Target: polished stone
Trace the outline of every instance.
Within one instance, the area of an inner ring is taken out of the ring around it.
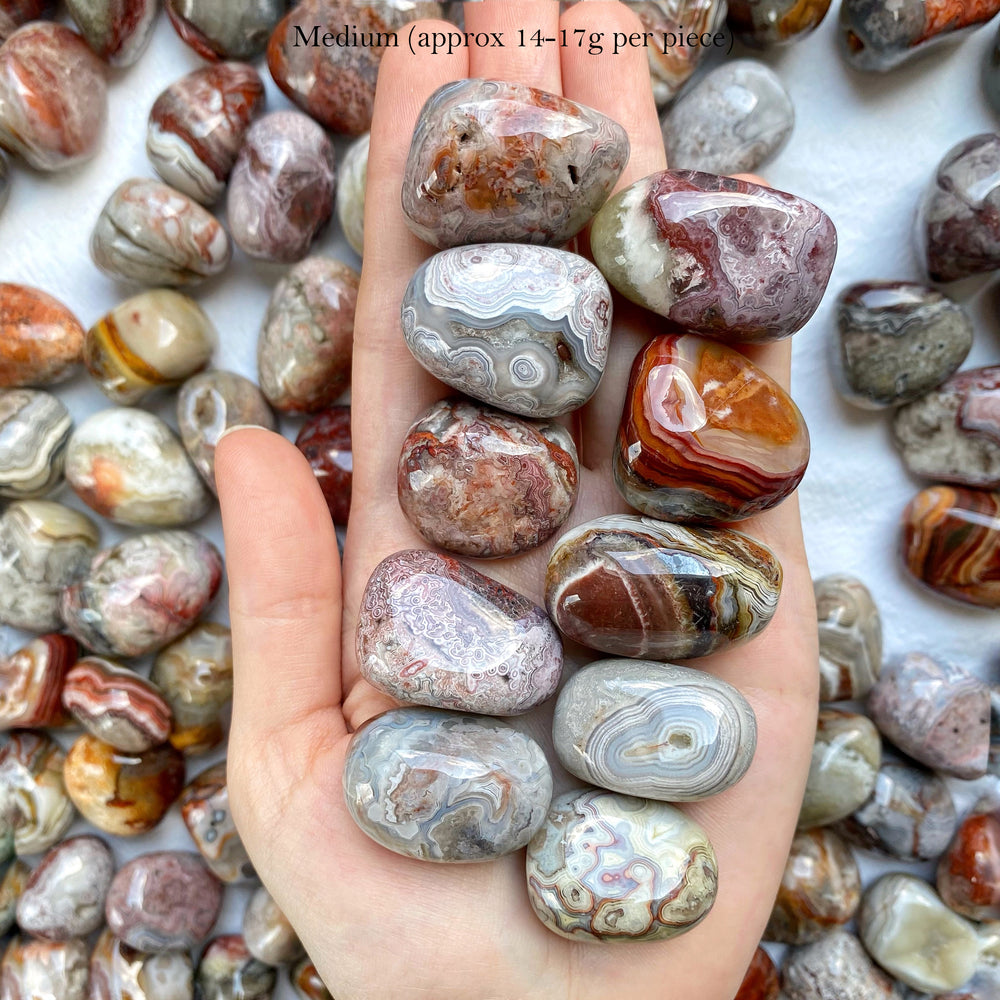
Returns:
[[[515,83],[474,79],[448,83],[434,92],[422,109],[409,152],[402,188],[402,204],[408,226],[422,239],[439,248],[486,242],[523,242],[559,246],[576,236],[606,200],[628,160],[629,142],[623,127],[601,113],[561,97]]]
[[[411,426],[404,441],[397,469],[397,489],[400,506],[407,519],[429,543],[464,556],[487,558],[512,556],[543,544],[565,523],[575,502],[579,483],[579,461],[571,433],[561,423],[528,421],[455,396],[432,405]]]
[[[13,283],[0,283],[0,387],[48,386],[63,382],[75,375],[82,357],[84,330],[78,319],[62,302],[37,288]]]
[[[779,1000],[780,984],[777,970],[769,954],[762,947],[758,946],[740,988],[734,1000]]]
[[[611,654],[664,660],[685,659],[727,649],[760,633],[767,626],[777,607],[782,578],[781,568],[772,551],[745,535],[730,530],[692,528],[629,515],[607,515],[565,532],[552,551],[546,575],[546,605],[553,620],[566,637]]]
[[[179,37],[204,59],[251,59],[264,51],[272,30],[285,14],[289,0],[194,0],[166,0],[166,8],[171,22]]]
[[[4,208],[9,197],[11,184],[10,174],[6,158],[0,152],[0,212]]]
[[[16,925],[16,909],[19,898],[31,876],[32,868],[25,862],[18,857],[8,865],[0,882],[0,937],[5,937]]]
[[[334,1000],[319,975],[314,964],[308,957],[303,957],[290,971],[289,977],[295,992],[299,1000]]]
[[[250,898],[243,917],[242,931],[247,950],[258,960],[269,965],[285,965],[295,962],[305,954],[295,931],[266,888],[261,885]]]
[[[1000,802],[995,794],[985,796],[976,803],[971,813],[963,820],[939,862],[936,879],[938,890],[943,900],[952,910],[975,921],[1000,921]]]
[[[0,730],[40,726],[62,726],[66,721],[60,699],[64,678],[77,659],[78,647],[75,639],[61,634],[48,634],[36,638],[7,657],[0,659]]]
[[[861,580],[846,574],[833,574],[814,581],[819,631],[820,702],[831,702],[860,699],[867,695],[876,681],[881,668],[883,643],[881,618],[871,593]]]
[[[74,425],[69,412],[61,401],[47,392],[29,389],[0,389],[0,498],[17,500],[39,498],[54,491],[62,483],[67,445]]]
[[[703,829],[673,806],[595,789],[570,791],[554,798],[544,825],[529,843],[526,869],[529,901],[536,915],[552,932],[576,942],[627,942],[659,940],[675,937],[695,927],[708,913],[715,901],[718,873],[714,851]]]
[[[86,941],[78,938],[57,942],[15,936],[8,944],[0,962],[0,994],[4,1000],[87,1000],[88,961],[89,949]]]
[[[982,76],[983,92],[990,107],[995,114],[1000,115],[1000,31],[998,31],[996,38],[988,53],[987,58],[984,64]],[[0,37],[2,37],[2,30],[0,30]]]
[[[137,62],[149,42],[159,9],[159,0],[67,0],[66,5],[69,13],[78,26],[85,40],[95,54],[114,67],[127,67]]]
[[[831,4],[831,0],[728,0],[728,24],[732,31],[746,44],[755,48],[765,48],[799,41],[815,30],[824,18]]]
[[[800,410],[781,386],[737,351],[699,336],[666,334],[649,340],[633,363],[614,455],[614,479],[628,505],[651,517],[676,522],[727,522],[744,519],[776,506],[796,489],[806,470],[810,453],[809,433]]]
[[[209,868],[217,878],[226,883],[256,881],[256,875],[235,825],[230,810],[225,761],[220,761],[196,775],[184,789],[179,802],[181,814],[192,840]]]
[[[553,742],[560,761],[567,770],[588,783],[635,796],[672,802],[693,801],[717,794],[737,783],[748,770],[755,752],[757,731],[754,712],[742,694],[728,683],[701,671],[654,662],[631,660],[605,660],[587,665],[572,677],[559,693],[553,725]]]
[[[787,1000],[899,1000],[899,995],[891,979],[875,966],[856,937],[844,930],[833,930],[816,943],[791,949],[786,954],[782,969],[782,999]]]
[[[106,928],[99,937],[92,953],[90,967],[90,1000],[195,1000],[193,960],[186,950],[175,950],[152,954],[141,952],[116,939]]]
[[[277,984],[278,969],[259,961],[250,953],[242,936],[237,934],[218,936],[209,941],[200,959],[196,973],[196,989],[199,1000],[270,1000]]]
[[[342,232],[349,245],[359,256],[363,256],[364,230],[364,219],[370,139],[370,133],[365,133],[352,142],[345,151],[341,160],[335,202],[336,211]]]
[[[315,413],[304,422],[295,440],[296,447],[303,453],[318,481],[335,525],[347,525],[350,510],[352,493],[353,461],[350,406],[340,405]]]
[[[526,417],[550,418],[581,407],[595,391],[606,365],[612,318],[611,290],[597,268],[581,256],[552,248],[514,244],[481,244],[442,251],[421,264],[406,290],[401,308],[403,336],[415,358],[434,376],[451,387],[497,408]]]
[[[0,43],[10,36],[17,28],[30,21],[50,18],[54,12],[55,5],[54,0],[0,0]]]
[[[667,171],[648,176],[615,195],[599,212],[591,229],[591,247],[595,261],[611,284],[626,297],[689,331],[735,344],[771,341],[791,336],[809,320],[821,301],[836,257],[837,235],[831,219],[815,205],[794,195],[741,180],[693,171]]]

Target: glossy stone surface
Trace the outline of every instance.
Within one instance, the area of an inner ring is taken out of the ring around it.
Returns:
[[[563,659],[561,642],[544,611],[530,600],[449,556],[422,550],[408,550],[386,557],[371,574],[362,599],[357,632],[357,655],[361,672],[370,683],[403,702],[489,715],[516,715],[541,703],[554,693],[561,674]]]
[[[260,886],[250,898],[244,914],[242,928],[243,936],[247,949],[256,959],[269,965],[282,965],[294,962],[304,955],[304,951],[294,930],[265,887]]]
[[[187,756],[204,753],[218,745],[223,739],[221,712],[232,696],[233,680],[232,643],[229,629],[214,622],[201,622],[185,635],[162,650],[155,659],[150,678],[161,690],[171,707],[174,721],[169,741]]]
[[[579,462],[572,436],[561,423],[528,421],[454,396],[432,405],[412,424],[404,441],[397,469],[398,498],[404,514],[427,541],[448,551],[472,557],[490,558],[509,556],[535,548],[552,536],[566,522],[575,501],[579,482]]]
[[[15,852],[20,856],[36,854],[47,850],[60,841],[75,817],[75,811],[67,793],[63,778],[64,753],[56,742],[39,730],[26,730],[12,733],[0,748],[0,813],[13,828]]]
[[[347,148],[341,160],[335,202],[337,217],[344,236],[350,246],[359,256],[363,256],[364,228],[364,218],[370,138],[370,133],[365,133],[352,142]]]
[[[858,866],[849,847],[831,830],[817,829],[798,833],[793,841],[769,922],[763,936],[765,940],[788,944],[799,945],[817,941],[833,928],[844,925],[853,917],[861,899],[861,878]]]
[[[628,160],[629,142],[623,127],[601,113],[561,97],[515,83],[475,79],[448,83],[434,92],[421,111],[411,145],[402,186],[402,206],[409,227],[422,239],[439,248],[486,242],[510,242],[561,245],[579,233],[606,200]]]
[[[416,19],[440,17],[440,4],[423,0],[381,0],[377,4],[358,0],[301,0],[276,27],[268,44],[267,61],[272,77],[285,95],[324,126],[336,132],[358,135],[370,128],[377,75],[385,46],[379,43],[386,35]],[[321,45],[324,35],[345,32],[348,28],[357,34],[360,44],[353,43],[351,33],[343,38],[347,45]],[[311,44],[312,33],[318,25],[318,44]],[[299,30],[311,41],[302,45]]]
[[[187,951],[176,950],[152,954],[141,952],[117,940],[106,928],[98,939],[91,957],[89,987],[91,1000],[194,1000],[194,972],[192,960]]]
[[[956,808],[947,785],[942,778],[921,768],[886,761],[880,768],[871,797],[850,816],[834,825],[837,832],[854,845],[907,861],[935,859],[943,853],[957,826]]]
[[[125,753],[139,754],[165,742],[170,734],[172,718],[169,706],[156,687],[134,671],[99,657],[84,657],[70,670],[65,679],[62,695],[63,705],[83,728],[102,741]]]
[[[685,659],[729,648],[765,629],[777,606],[782,580],[781,566],[769,549],[745,535],[729,530],[691,528],[629,515],[607,515],[565,532],[552,551],[546,575],[546,605],[550,616],[565,636],[592,648],[618,655],[664,660]]]
[[[606,660],[587,665],[573,676],[559,693],[553,724],[553,740],[558,757],[566,769],[586,782],[630,795],[673,802],[692,801],[720,793],[740,780],[750,766],[756,747],[756,720],[752,709],[737,689],[705,672],[650,661]]]
[[[55,5],[53,0],[0,0],[0,43],[10,36],[17,28],[30,21],[51,17]]]
[[[158,825],[184,786],[184,760],[179,751],[166,744],[141,753],[130,753],[117,750],[88,733],[77,739],[66,756],[65,779],[67,792],[81,814],[98,829],[115,836],[133,836],[147,833]]]
[[[38,726],[58,726],[64,724],[66,719],[61,706],[60,696],[65,676],[77,659],[78,647],[75,640],[65,635],[49,634],[34,639],[7,657],[0,659],[0,730]]]
[[[811,449],[805,420],[790,396],[777,383],[738,352],[716,342],[689,335],[662,335],[649,340],[633,363],[614,456],[614,478],[621,494],[632,507],[651,517],[677,522],[726,522],[743,519],[776,506],[796,488],[806,470]]]
[[[24,932],[51,940],[65,940],[77,937],[85,937],[100,927],[104,919],[104,903],[115,869],[113,854],[104,841],[95,836],[85,835],[67,839],[47,853],[32,874],[20,896],[17,907],[17,922]]]
[[[660,121],[668,162],[673,169],[689,169],[718,174],[752,172],[782,148],[792,131],[795,117],[792,102],[778,76],[763,63],[748,58],[725,62],[706,75],[675,102]]]
[[[350,378],[355,316],[360,275],[350,267],[334,259],[316,256],[302,261],[283,276],[274,288],[260,331],[257,355],[260,388],[270,403],[280,412],[315,413],[332,405],[348,386]]]
[[[41,497],[53,491],[62,483],[66,450],[73,424],[69,411],[61,401],[49,393],[30,389],[0,389],[0,498],[19,500]]]
[[[256,875],[233,821],[230,811],[225,761],[221,761],[198,774],[185,788],[180,798],[180,809],[184,822],[195,845],[213,874],[222,881],[228,883],[255,879]]]
[[[959,368],[972,346],[973,326],[964,309],[938,290],[912,282],[890,281],[860,282],[845,288],[837,298],[837,332],[832,351],[839,392],[846,400],[865,409],[876,409],[900,405],[922,396]]]
[[[234,934],[217,937],[208,943],[201,957],[196,974],[196,988],[200,1000],[270,1000],[277,982],[278,970],[272,966],[263,963],[251,955],[242,936]]]
[[[941,664],[920,653],[910,653],[900,660],[886,665],[868,699],[868,712],[884,735],[912,758],[942,773],[965,779],[975,779],[986,774],[990,736],[990,690],[985,683],[956,664]]]
[[[31,876],[32,870],[28,864],[20,859],[15,859],[7,867],[0,884],[0,936],[6,936],[15,926],[17,903],[23,890]]]
[[[11,183],[9,171],[6,158],[0,153],[0,211],[4,207],[9,197]]]
[[[353,470],[353,460],[351,430],[351,415],[349,406],[333,406],[310,417],[305,421],[295,440],[296,446],[307,459],[318,481],[335,524],[346,526],[351,505]]]
[[[161,182],[142,178],[133,178],[122,183],[111,196],[101,212],[91,237],[90,252],[94,263],[109,277],[139,284],[177,286],[196,284],[225,270],[232,256],[229,237],[219,221],[194,200]]]
[[[148,44],[159,10],[159,0],[67,0],[66,6],[70,15],[78,26],[86,42],[97,55],[112,66],[125,67],[132,65],[139,59]]]
[[[28,24],[12,34],[0,48],[0,147],[14,153],[38,170],[53,171],[66,169],[91,158],[100,147],[108,113],[106,69],[76,33],[61,24],[41,22]]]
[[[134,526],[172,527],[187,524],[202,517],[211,507],[212,497],[188,457],[181,442],[165,422],[152,413],[132,408],[116,408],[101,411],[87,418],[73,433],[66,453],[66,479],[81,499],[101,515],[117,523]]]
[[[296,964],[290,971],[289,977],[296,994],[302,1000],[334,1000],[324,984],[311,960],[306,956]]]
[[[277,111],[264,116],[248,128],[231,175],[227,203],[228,221],[235,243],[251,257],[286,263],[300,261],[306,256],[313,240],[332,215],[335,184],[335,152],[331,142],[321,127],[305,115],[294,111]]]
[[[977,802],[970,815],[964,819],[940,861],[937,870],[937,887],[943,901],[954,911],[976,921],[1000,921],[1000,802],[995,795],[987,795]]]
[[[572,941],[628,942],[671,938],[690,930],[706,916],[715,900],[718,875],[714,852],[702,828],[674,807],[601,790],[570,791],[555,798],[543,826],[529,844],[526,870],[529,901],[536,915],[548,929]]]
[[[79,938],[58,942],[39,940],[18,936],[9,941],[0,964],[0,994],[6,1000],[85,1000],[87,995],[88,959],[89,949],[86,942]]]
[[[952,376],[933,391],[898,410],[893,421],[893,438],[907,468],[915,475],[941,482],[949,482],[977,488],[1000,489],[1000,364],[986,367],[966,370]]]
[[[865,891],[858,917],[859,934],[868,951],[881,966],[903,983],[925,992],[938,992],[957,988],[969,979],[975,968],[979,951],[976,933],[970,923],[948,910],[928,884],[909,874],[896,873],[883,876]]]
[[[818,618],[819,644],[820,702],[862,699],[871,690],[881,669],[883,643],[881,618],[871,593],[861,580],[846,574],[832,574],[813,581]]]
[[[115,876],[107,898],[106,915],[108,926],[114,935],[126,944],[141,951],[156,953],[177,949],[189,950],[198,947],[214,925],[221,906],[222,887],[195,853],[178,851],[159,851],[138,856],[124,865]]]
[[[171,22],[179,37],[205,59],[250,59],[263,51],[272,30],[285,13],[288,0],[181,0],[166,0],[166,8]]]
[[[1000,493],[977,491],[961,487],[935,486],[924,490],[913,499],[903,514],[901,549],[904,564],[915,578],[936,592],[964,603],[991,608],[1000,607]]]
[[[881,762],[881,739],[875,726],[866,716],[833,710],[821,710],[819,715],[809,774],[798,824],[801,829],[825,826],[848,816],[868,800],[875,786]]]
[[[513,244],[482,244],[443,251],[423,262],[408,286],[402,302],[402,332],[414,357],[439,380],[494,407],[527,417],[551,418],[581,407],[596,390],[606,364],[612,317],[611,292],[601,273],[591,263],[578,255],[547,247]]]
[[[591,248],[595,261],[611,284],[626,297],[692,332],[734,344],[772,341],[792,335],[808,321],[821,301],[836,257],[837,237],[833,222],[816,206],[796,196],[746,181],[687,170],[667,170],[644,178],[612,197],[597,216],[591,229]]]
[[[740,988],[734,1000],[779,1000],[780,984],[777,970],[770,956],[762,947],[758,946]]]
[[[183,384],[177,398],[177,419],[181,438],[190,459],[211,491],[216,494],[215,477],[215,449],[223,433],[234,426],[259,426],[273,431],[276,427],[274,415],[260,389],[246,378],[233,372],[212,370],[195,375]]]
[[[217,334],[211,321],[195,301],[173,290],[160,289],[141,293],[116,306],[87,331],[84,352],[84,360],[91,375],[103,393],[115,403],[129,405],[136,403],[158,389],[176,386],[208,364],[216,344]]]
[[[816,943],[788,950],[782,968],[782,997],[788,1000],[898,1000],[899,995],[891,979],[875,966],[856,937],[844,930],[833,930]]]
[[[732,31],[746,44],[756,48],[767,48],[800,40],[813,31],[822,21],[830,6],[830,0],[728,0],[728,24]]]
[[[249,125],[264,103],[264,90],[261,78],[253,67],[244,63],[224,62],[195,70],[171,84],[157,98],[150,112],[146,140],[146,152],[155,170],[169,185],[205,205],[211,205],[221,197]]]
[[[79,320],[62,302],[37,288],[13,283],[0,283],[0,387],[45,386],[63,382],[76,374],[82,355],[84,332]],[[5,186],[0,179],[0,190]],[[4,198],[0,192],[0,204]]]
[[[192,532],[166,531],[138,535],[97,554],[86,577],[63,593],[62,610],[69,631],[88,648],[101,655],[138,656],[158,650],[190,629],[207,609],[218,591],[222,574],[222,557],[211,542]]]

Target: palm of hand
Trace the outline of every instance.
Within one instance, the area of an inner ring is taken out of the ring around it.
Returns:
[[[237,685],[228,769],[233,809],[254,862],[338,1000],[383,1000],[425,995],[436,1000],[583,1000],[623,989],[634,998],[731,1000],[766,921],[798,811],[816,721],[815,616],[795,500],[739,526],[777,552],[786,575],[778,613],[766,632],[749,645],[696,662],[744,691],[758,715],[759,751],[750,772],[734,789],[687,809],[710,834],[719,860],[720,896],[709,918],[683,938],[657,944],[598,946],[567,942],[546,930],[529,909],[521,854],[478,866],[432,866],[397,857],[368,840],[355,826],[344,806],[340,780],[351,731],[394,703],[359,677],[354,651],[356,614],[367,578],[379,560],[400,549],[426,546],[400,512],[394,489],[399,446],[411,422],[425,407],[449,393],[415,363],[399,335],[399,305],[405,286],[428,249],[407,231],[399,207],[399,186],[413,125],[425,98],[443,82],[466,76],[519,80],[594,106],[625,124],[633,151],[622,185],[666,166],[642,50],[613,55],[531,48],[413,57],[404,49],[388,50],[380,79],[368,177],[368,235],[356,326],[354,373],[354,498],[345,554],[341,621],[341,582],[332,525],[311,473],[288,442],[262,431],[240,432],[220,446],[218,465],[229,565]],[[642,342],[658,331],[656,318],[622,306],[616,320],[608,369],[598,393],[579,415],[582,463],[579,499],[570,524],[626,508],[611,482],[611,452],[631,361]],[[538,26],[547,38],[560,28],[558,4],[550,0],[469,4],[469,30],[506,31]],[[539,602],[550,543],[532,553],[479,568]],[[578,4],[562,17],[561,27],[634,31],[638,22],[620,3]],[[753,359],[787,385],[789,352],[786,344],[754,349]],[[552,706],[536,710],[528,724],[544,738]]]

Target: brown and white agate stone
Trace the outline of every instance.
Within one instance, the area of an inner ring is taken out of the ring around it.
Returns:
[[[58,634],[48,634],[36,638],[9,656],[0,659],[0,731],[17,728],[62,726],[67,722],[60,699],[65,677],[77,660],[78,648],[76,640],[69,636]]]

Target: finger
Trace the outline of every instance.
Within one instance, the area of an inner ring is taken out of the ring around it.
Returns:
[[[474,44],[469,51],[469,73],[474,77],[520,83],[555,93],[561,93],[561,77],[558,41],[559,7],[557,0],[483,0],[465,4],[466,31],[495,43],[497,35],[504,46]]]

